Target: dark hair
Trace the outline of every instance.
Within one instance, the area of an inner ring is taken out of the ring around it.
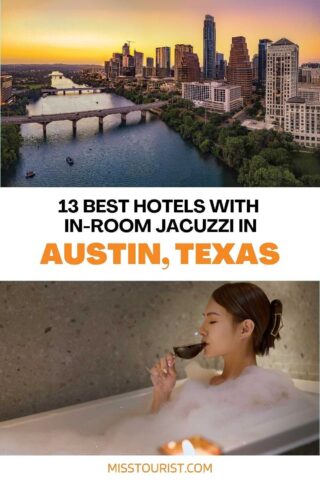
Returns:
[[[217,303],[225,308],[229,313],[233,315],[234,321],[238,323],[246,319],[251,319],[254,323],[253,340],[254,352],[259,355],[267,355],[270,348],[274,348],[275,339],[279,340],[280,336],[279,332],[282,327],[282,304],[280,300],[276,299],[270,303],[266,295],[261,288],[254,284],[245,282],[239,283],[228,283],[223,285],[213,292],[212,297]]]

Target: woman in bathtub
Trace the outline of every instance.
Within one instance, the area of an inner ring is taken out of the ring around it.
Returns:
[[[311,411],[314,416],[318,408],[318,398],[309,396],[296,388],[289,375],[278,370],[257,367],[256,355],[266,355],[280,337],[282,305],[279,300],[269,301],[264,292],[253,283],[228,283],[214,291],[203,314],[204,319],[199,331],[206,345],[203,351],[206,358],[223,357],[224,367],[220,375],[213,375],[212,371],[203,369],[196,375],[191,376],[176,389],[175,355],[169,354],[159,360],[151,370],[151,378],[153,385],[153,394],[151,412],[124,419],[108,429],[106,435],[105,452],[116,454],[157,454],[159,447],[173,440],[180,440],[195,435],[200,435],[221,445],[228,451],[243,438],[244,431],[248,438],[255,436],[257,431],[264,432],[267,425],[270,430],[287,418],[295,418],[299,415],[308,416]]]
[[[268,355],[269,348],[273,348],[276,340],[280,339],[279,331],[282,327],[282,304],[280,300],[269,301],[262,289],[252,283],[228,283],[214,291],[203,314],[203,322],[199,330],[203,341],[206,345],[203,351],[206,358],[223,357],[224,363],[223,373],[213,376],[210,381],[210,385],[219,385],[229,380],[238,378],[249,367],[257,367],[256,355]],[[158,361],[151,370],[151,380],[154,385],[151,412],[156,413],[170,398],[176,382],[175,356],[170,353]]]

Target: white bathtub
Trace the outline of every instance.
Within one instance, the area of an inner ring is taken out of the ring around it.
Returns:
[[[43,447],[35,452],[32,448],[25,444],[25,439],[38,434],[47,434],[49,439],[52,431],[71,431],[82,436],[101,435],[105,432],[109,424],[124,416],[148,411],[150,405],[152,388],[143,389],[102,399],[16,419],[2,422],[0,424],[0,433],[2,437],[8,433],[11,439],[10,448],[5,451],[0,450],[0,454],[48,454],[59,453],[50,450],[50,443],[44,442]],[[268,422],[256,431],[247,431],[242,438],[228,445],[222,445],[225,454],[279,454],[315,441],[319,438],[319,432],[318,415],[305,413],[290,415],[272,422]],[[294,380],[297,387],[303,390],[318,395],[319,382],[315,382],[299,380]],[[181,384],[186,380],[180,380],[177,384]],[[92,453],[91,451],[85,452],[80,453]]]

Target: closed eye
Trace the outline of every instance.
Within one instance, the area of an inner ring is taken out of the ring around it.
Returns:
[[[217,323],[217,321],[211,321],[208,323],[213,324]]]

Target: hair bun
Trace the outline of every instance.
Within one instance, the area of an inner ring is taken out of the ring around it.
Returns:
[[[273,299],[270,305],[271,309],[271,313],[270,324],[271,328],[269,332],[269,335],[273,337],[275,339],[279,339],[280,337],[279,333],[282,327],[283,327],[282,316],[282,302],[278,299]]]

